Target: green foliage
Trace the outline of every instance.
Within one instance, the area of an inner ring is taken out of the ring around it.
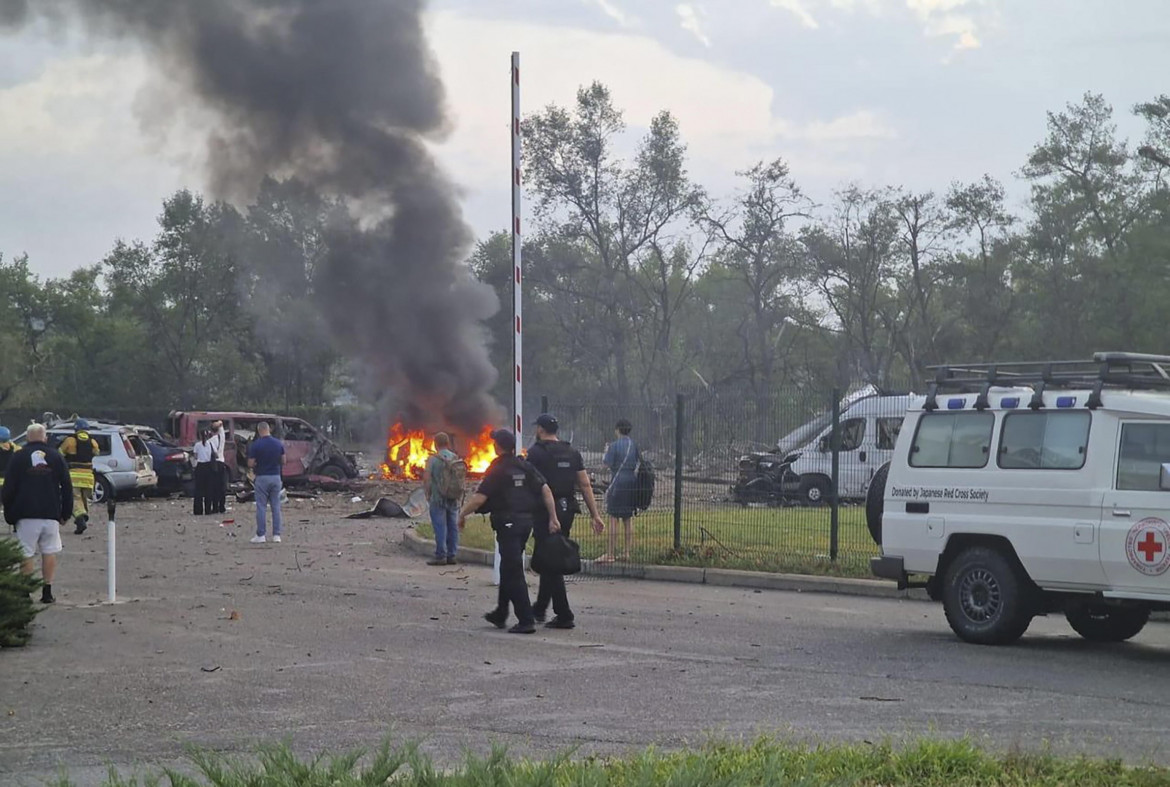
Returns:
[[[714,200],[689,184],[684,190],[685,154],[680,131],[664,115],[632,157],[621,158],[627,131],[606,87],[595,84],[581,90],[574,108],[548,107],[525,124],[530,189],[538,207],[538,229],[525,244],[527,385],[557,402],[608,401],[655,403],[680,390],[699,402],[719,391],[758,400],[782,388],[822,389],[924,376],[927,365],[949,362],[1085,357],[1101,348],[1167,353],[1161,310],[1170,295],[1170,100],[1164,95],[1133,108],[1148,130],[1136,152],[1118,136],[1111,106],[1095,93],[1048,116],[1048,129],[1019,172],[1032,186],[1030,203],[1020,217],[1007,210],[1004,185],[990,177],[953,185],[943,194],[892,188],[846,187],[823,207],[809,205],[782,159],[761,162],[740,173],[742,188],[726,200]],[[497,271],[488,281],[510,299],[510,251],[503,234],[479,246],[476,269]],[[653,220],[632,194],[686,194],[687,208]],[[504,316],[491,327],[504,361],[510,354],[511,323]]]
[[[29,596],[43,584],[36,576],[20,574],[23,555],[19,542],[13,538],[0,537],[0,647],[17,647],[26,645],[31,635],[30,626],[39,611]]]
[[[635,137],[604,84],[582,87],[572,107],[550,106],[524,121],[527,182],[535,207],[535,230],[526,234],[524,300],[526,389],[562,404],[594,400],[653,405],[681,392],[700,404],[725,393],[762,402],[781,389],[816,391],[919,377],[933,363],[1085,357],[1100,348],[1169,353],[1161,327],[1170,281],[1170,99],[1161,95],[1132,108],[1147,129],[1135,144],[1118,136],[1113,107],[1095,93],[1048,115],[1046,131],[1018,172],[1031,188],[1029,204],[1016,216],[1006,207],[1004,185],[989,176],[935,194],[896,187],[845,187],[822,207],[810,204],[782,158],[765,159],[740,172],[740,188],[722,200],[707,194],[688,174],[685,130],[664,110]],[[245,212],[182,190],[164,201],[156,238],[118,243],[101,261],[56,281],[33,276],[27,257],[0,257],[0,405],[8,409],[54,407],[76,411],[137,407],[315,407],[327,404],[359,373],[334,352],[316,302],[330,219],[340,207],[294,182],[267,181]],[[472,271],[496,290],[505,308],[487,321],[501,401],[510,398],[513,328],[510,310],[513,280],[510,233],[486,237],[469,256]]]
[[[335,394],[334,382],[343,369],[313,304],[317,263],[322,254],[322,228],[332,205],[293,182],[267,181],[246,216],[224,203],[210,203],[184,189],[165,200],[154,240],[119,241],[100,263],[78,269],[64,279],[42,281],[31,273],[27,257],[0,261],[0,406],[39,410],[51,406],[77,412],[129,408],[248,407],[276,402],[282,408],[327,405]]]
[[[1148,787],[1170,784],[1170,770],[1154,766],[1128,766],[1119,761],[1060,757],[1047,753],[988,753],[969,741],[920,740],[900,747],[889,743],[810,746],[761,738],[752,743],[713,742],[673,753],[651,748],[625,757],[572,759],[569,752],[545,761],[517,760],[497,745],[487,757],[468,756],[463,766],[440,771],[413,745],[395,748],[386,742],[370,756],[361,751],[301,760],[285,746],[265,746],[252,761],[232,760],[216,754],[195,752],[191,755],[197,776],[165,771],[170,787],[380,787],[391,784],[401,787],[756,787],[770,784],[779,787],[1091,787]],[[104,787],[145,787],[161,784],[157,776],[123,778],[112,771]],[[67,775],[57,782],[57,787],[70,787]]]

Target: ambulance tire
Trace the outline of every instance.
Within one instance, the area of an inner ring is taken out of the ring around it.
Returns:
[[[866,523],[870,534],[876,545],[881,546],[882,542],[882,517],[884,510],[884,498],[890,466],[888,462],[878,469],[871,480],[866,496]]]
[[[964,550],[952,560],[945,573],[943,587],[943,600],[945,615],[949,625],[960,639],[974,644],[997,645],[1011,644],[1020,638],[1030,625],[1035,613],[1031,600],[1031,588],[1028,580],[1010,559],[997,549],[987,546],[972,546]]]

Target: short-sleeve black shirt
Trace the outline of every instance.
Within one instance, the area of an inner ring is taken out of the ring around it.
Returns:
[[[578,472],[585,469],[581,454],[568,443],[564,441],[538,441],[529,449],[528,460],[546,479],[556,498],[571,498],[575,495]]]
[[[493,460],[476,491],[487,498],[486,508],[495,516],[503,516],[521,514],[534,514],[544,510],[542,487],[547,483],[543,475],[530,463],[512,455],[505,455]]]

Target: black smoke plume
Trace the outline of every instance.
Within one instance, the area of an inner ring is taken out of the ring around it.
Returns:
[[[92,36],[137,41],[176,93],[153,114],[172,112],[175,104],[187,100],[214,118],[206,143],[207,179],[212,195],[239,203],[251,199],[265,177],[297,180],[321,194],[342,198],[352,214],[333,222],[328,239],[329,255],[315,294],[340,352],[361,364],[381,389],[395,392],[407,415],[420,424],[439,422],[471,432],[503,416],[488,392],[497,377],[488,355],[482,322],[499,308],[494,292],[472,279],[461,264],[472,241],[451,182],[439,168],[425,145],[445,132],[444,93],[422,26],[423,0],[0,0],[0,27],[17,28],[39,18],[56,27],[76,23]]]

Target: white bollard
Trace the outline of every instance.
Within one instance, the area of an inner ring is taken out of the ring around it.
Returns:
[[[501,557],[498,545],[496,541],[494,552],[493,584],[493,585],[498,586],[500,585],[501,577],[500,571]]]
[[[116,524],[114,520],[110,519],[107,526],[108,588],[108,603],[113,604],[116,600]]]
[[[107,562],[108,584],[108,603],[112,604],[116,603],[116,539],[115,502],[111,499],[107,505],[108,520],[107,529]]]

